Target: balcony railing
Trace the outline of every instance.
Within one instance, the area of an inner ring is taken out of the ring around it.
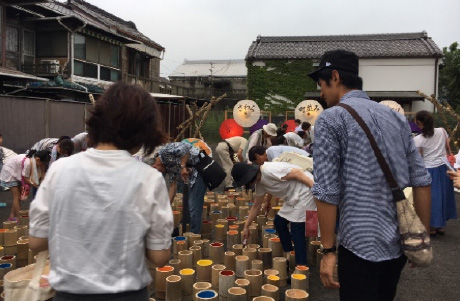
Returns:
[[[24,73],[43,76],[54,76],[60,74],[61,68],[60,64],[58,63],[53,63],[49,64],[45,64],[27,65],[23,65],[22,70]]]

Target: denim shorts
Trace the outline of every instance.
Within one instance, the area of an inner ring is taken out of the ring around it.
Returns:
[[[0,180],[0,186],[7,188],[20,186],[21,184],[21,182],[19,181],[5,182]]]

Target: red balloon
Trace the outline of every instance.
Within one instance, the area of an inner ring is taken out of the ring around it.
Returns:
[[[287,131],[285,132],[294,132],[296,127],[295,120],[287,120],[287,121],[283,123],[283,125],[286,124],[288,125]]]
[[[244,131],[242,127],[233,119],[227,119],[222,122],[222,123],[219,129],[219,132],[222,138],[222,139],[226,139],[237,136],[242,136]]]

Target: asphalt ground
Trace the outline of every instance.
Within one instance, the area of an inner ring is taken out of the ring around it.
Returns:
[[[434,258],[431,266],[425,269],[417,268],[410,268],[408,264],[403,270],[399,284],[397,294],[395,300],[400,301],[430,301],[435,300],[452,301],[456,301],[460,300],[460,220],[452,220],[447,222],[446,233],[444,236],[438,236],[432,239],[432,243],[434,252]],[[318,300],[331,301],[339,300],[338,291],[324,288],[321,283],[319,278],[319,274],[316,268],[312,268],[310,282],[310,301]],[[0,192],[0,220],[4,221],[8,219],[11,208],[12,198],[10,191]],[[29,200],[21,202],[21,209],[28,209],[32,198],[30,196]],[[460,193],[456,193],[457,207],[458,216],[460,216]]]

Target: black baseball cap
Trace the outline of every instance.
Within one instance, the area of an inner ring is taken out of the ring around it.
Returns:
[[[358,76],[359,70],[359,60],[358,56],[354,53],[349,51],[343,50],[334,50],[325,52],[321,58],[320,63],[318,69],[307,75],[317,82],[318,80],[318,73],[322,70],[327,68],[348,71]]]
[[[232,169],[231,174],[236,183],[236,186],[239,187],[249,184],[257,175],[260,169],[260,166],[256,164],[249,164],[241,162],[239,162],[234,165]]]

